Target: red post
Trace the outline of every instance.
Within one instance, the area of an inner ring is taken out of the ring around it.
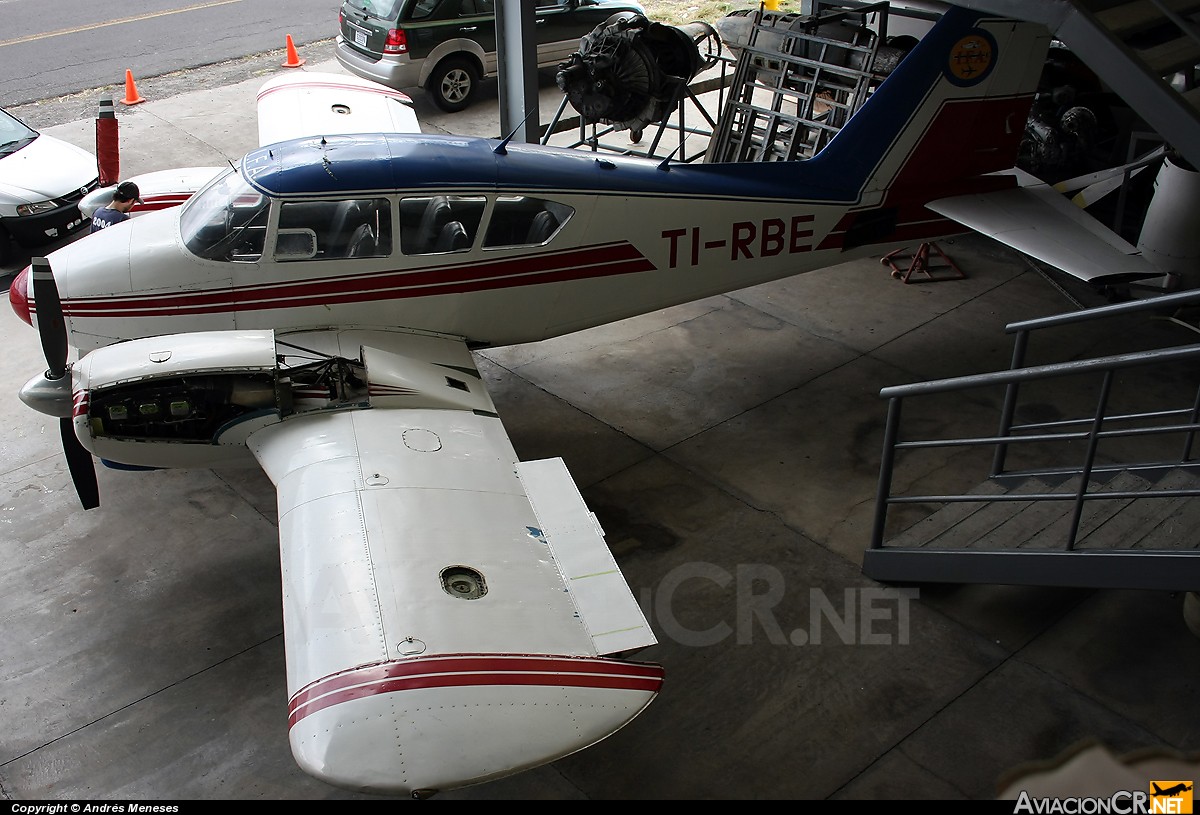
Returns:
[[[119,144],[118,124],[112,98],[104,98],[100,100],[98,115],[96,121],[96,152],[100,187],[104,187],[118,184],[120,177]]]

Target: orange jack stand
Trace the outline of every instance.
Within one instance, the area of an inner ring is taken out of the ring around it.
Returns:
[[[910,278],[916,271],[924,274],[927,280],[914,282],[935,282],[943,280],[963,279],[967,277],[945,254],[935,242],[921,243],[915,254],[904,255],[905,246],[881,257],[881,263],[892,268],[891,276],[907,284],[911,282]],[[942,262],[931,266],[930,257],[931,250],[939,256]],[[947,269],[952,270],[952,274],[935,277],[933,272]],[[897,264],[905,258],[911,258],[907,269],[903,269]]]

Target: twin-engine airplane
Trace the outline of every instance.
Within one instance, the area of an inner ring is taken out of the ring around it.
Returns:
[[[473,348],[531,342],[966,230],[940,213],[945,203],[1013,199],[1020,187],[1012,169],[1050,36],[1040,26],[951,7],[821,153],[804,162],[686,164],[487,139],[412,133],[334,134],[266,144],[217,176],[181,207],[150,212],[56,251],[22,272],[9,290],[12,308],[40,331],[49,369],[23,387],[24,402],[62,420],[68,458],[85,508],[99,503],[91,455],[120,467],[197,467],[258,462],[277,486],[291,747],[302,769],[332,784],[374,793],[423,795],[511,775],[585,748],[627,725],[660,693],[664,668],[627,659],[656,640],[561,459],[520,463],[473,362]]]

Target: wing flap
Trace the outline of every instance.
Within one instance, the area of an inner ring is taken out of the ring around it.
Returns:
[[[539,520],[539,526],[564,577],[581,616],[599,653],[611,654],[635,650],[656,644],[656,639],[603,538],[603,532],[594,514],[588,510],[562,458],[519,463],[517,469]]]
[[[1018,170],[1023,186],[994,192],[949,197],[926,203],[927,208],[1085,281],[1113,282],[1162,276],[1163,272],[1153,265],[1133,246],[1066,199],[1051,187]]]

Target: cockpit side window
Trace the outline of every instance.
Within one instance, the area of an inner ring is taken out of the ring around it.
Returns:
[[[487,201],[484,196],[437,195],[402,198],[400,204],[401,249],[404,254],[411,255],[466,251],[470,249],[478,232]]]
[[[212,260],[244,262],[253,262],[261,259],[267,225],[270,199],[255,190],[246,183],[239,173],[232,170],[211,182],[188,201],[181,212],[180,221],[181,235],[187,249],[198,256]]]
[[[283,202],[280,209],[274,259],[281,262],[312,259],[321,260],[388,257],[392,251],[392,215],[389,199],[357,199]]]
[[[550,241],[574,213],[573,208],[553,201],[525,196],[500,196],[496,200],[484,242],[485,248],[543,245]]]

